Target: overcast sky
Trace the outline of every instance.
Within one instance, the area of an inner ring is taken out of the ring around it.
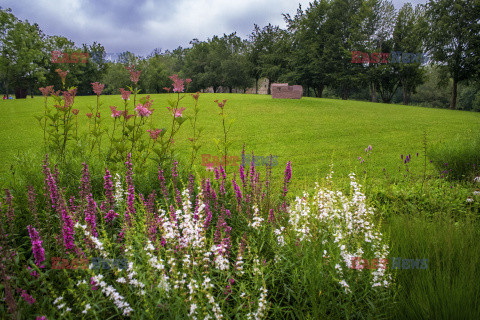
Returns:
[[[3,9],[11,8],[14,15],[22,20],[27,20],[31,23],[38,23],[42,31],[48,35],[56,35],[65,36],[79,46],[97,41],[103,45],[108,53],[117,53],[128,51],[143,55],[151,53],[155,48],[172,50],[179,46],[190,47],[189,42],[195,38],[203,41],[215,35],[229,34],[236,31],[240,37],[245,38],[252,32],[255,23],[262,27],[270,23],[284,27],[282,13],[295,14],[299,4],[306,9],[310,1],[304,0],[163,0],[2,0],[0,4]],[[398,10],[406,1],[415,4],[424,3],[428,0],[392,0]]]

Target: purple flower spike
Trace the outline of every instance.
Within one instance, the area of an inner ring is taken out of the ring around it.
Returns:
[[[32,244],[32,248],[35,260],[35,264],[40,267],[43,268],[44,266],[40,264],[45,260],[45,252],[42,246],[43,241],[42,241],[40,236],[36,229],[30,225],[27,227],[31,241]]]
[[[113,183],[111,179],[111,175],[108,169],[106,167],[105,170],[104,183],[105,195],[106,199],[108,204],[109,204],[109,209],[113,209],[115,202],[113,194]]]

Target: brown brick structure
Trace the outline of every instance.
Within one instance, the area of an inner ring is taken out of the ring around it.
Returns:
[[[277,99],[301,99],[303,93],[303,89],[301,85],[297,85],[289,86],[288,83],[275,83],[271,85],[271,90],[272,98]]]

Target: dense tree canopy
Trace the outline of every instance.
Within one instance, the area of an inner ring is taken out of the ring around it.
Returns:
[[[411,97],[431,75],[442,80],[443,88],[451,83],[450,108],[456,108],[458,84],[467,86],[461,108],[474,109],[473,105],[480,100],[480,0],[430,0],[427,5],[413,6],[407,2],[400,10],[396,10],[391,0],[314,0],[305,9],[299,6],[295,15],[283,14],[287,27],[283,29],[270,23],[263,27],[256,25],[247,39],[243,39],[235,33],[221,36],[215,35],[205,41],[193,39],[188,48],[179,47],[173,51],[156,49],[146,57],[140,57],[131,52],[122,52],[116,61],[109,61],[103,46],[96,42],[79,46],[65,37],[44,35],[37,25],[17,19],[9,9],[0,9],[0,89],[9,95],[14,89],[30,90],[31,94],[38,93],[38,87],[53,84],[57,87],[62,86],[55,69],[68,70],[69,85],[78,86],[78,94],[92,94],[91,82],[100,81],[105,84],[105,94],[119,94],[118,88],[128,85],[129,77],[125,67],[135,65],[142,71],[138,89],[145,93],[160,93],[169,83],[169,75],[176,74],[193,79],[189,89],[193,91],[211,89],[215,92],[243,92],[250,87],[257,94],[259,79],[266,78],[269,83],[284,82],[303,85],[306,95],[312,91],[316,97],[333,96],[347,99],[350,95],[368,97],[373,101],[410,103]],[[429,58],[429,65],[437,71],[426,71],[427,63],[424,58]],[[77,61],[83,55],[89,55],[87,60]]]

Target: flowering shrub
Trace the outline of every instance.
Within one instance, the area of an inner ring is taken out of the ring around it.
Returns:
[[[265,184],[261,182],[253,160],[249,169],[240,165],[238,179],[229,180],[223,167],[215,168],[214,179],[205,178],[196,187],[194,176],[182,190],[178,184],[178,164],[174,161],[171,181],[167,181],[161,167],[158,172],[158,183],[147,197],[136,192],[132,162],[129,154],[125,162],[125,173],[112,173],[105,168],[102,197],[92,196],[100,191],[92,189],[89,166],[84,163],[78,191],[62,189],[58,183],[58,170],[51,168],[46,159],[43,169],[45,180],[44,195],[38,195],[29,187],[29,203],[35,214],[28,223],[28,246],[19,247],[14,239],[0,227],[2,261],[6,261],[6,272],[1,278],[9,293],[18,292],[9,310],[15,310],[17,303],[21,313],[49,319],[60,318],[74,319],[79,313],[85,318],[106,318],[111,317],[224,319],[236,317],[243,319],[260,319],[285,316],[288,309],[308,312],[308,306],[284,305],[287,296],[283,289],[291,281],[303,284],[305,274],[319,270],[323,281],[314,282],[313,291],[325,301],[325,309],[314,311],[315,318],[329,314],[347,316],[359,305],[355,295],[375,294],[391,287],[391,277],[381,265],[374,269],[351,269],[353,257],[372,258],[386,258],[389,250],[375,222],[373,208],[368,207],[359,186],[351,175],[352,194],[348,196],[339,191],[318,187],[312,195],[307,193],[291,202],[287,199],[288,188],[292,175],[291,163],[287,163],[283,184],[276,201],[272,200],[268,169]],[[7,190],[5,203],[0,209],[0,217],[10,234],[23,232],[15,215],[13,196]],[[124,267],[114,263],[110,268],[100,268],[92,263],[87,269],[77,263],[95,258],[113,262],[120,258],[125,259]],[[48,264],[54,258],[72,262],[73,267],[61,268]],[[20,281],[14,285],[8,278],[13,272]],[[315,303],[315,298],[301,295],[309,303]],[[10,263],[15,255],[19,255],[19,263]],[[296,288],[297,295],[305,289]],[[322,258],[314,253],[322,251]]]
[[[375,224],[374,209],[366,205],[366,197],[361,191],[361,186],[355,181],[355,174],[350,175],[352,192],[351,196],[344,195],[341,191],[336,191],[320,187],[317,183],[313,196],[305,192],[302,198],[297,197],[289,209],[288,224],[274,230],[277,237],[278,245],[283,247],[288,239],[298,245],[315,241],[322,243],[324,263],[329,265],[332,278],[339,278],[338,282],[344,289],[346,293],[352,293],[350,285],[354,285],[359,275],[357,271],[352,269],[352,263],[358,256],[379,259],[381,264],[368,276],[371,287],[389,287],[391,280],[391,276],[385,273],[386,266],[382,262],[388,257],[388,246],[379,229]],[[327,178],[327,182],[331,180],[331,175]]]
[[[57,68],[57,72],[61,78],[64,91],[59,90],[55,92],[53,86],[48,86],[40,89],[44,97],[44,115],[36,117],[44,132],[44,144],[48,152],[59,154],[62,160],[65,156],[68,147],[73,148],[77,146],[88,151],[93,155],[103,158],[108,162],[119,163],[130,153],[143,164],[148,159],[152,152],[158,156],[158,160],[162,161],[169,156],[168,152],[173,150],[174,138],[187,117],[183,117],[183,112],[186,108],[180,106],[180,102],[184,97],[185,84],[190,84],[190,79],[180,79],[177,74],[170,77],[173,84],[173,92],[177,94],[175,99],[169,101],[167,108],[170,112],[172,117],[172,125],[170,129],[153,127],[150,117],[155,110],[152,106],[154,101],[148,95],[137,100],[137,96],[140,91],[137,86],[141,73],[135,66],[125,67],[129,72],[133,85],[128,87],[129,91],[119,87],[124,107],[109,106],[113,123],[113,130],[108,130],[103,123],[107,118],[100,98],[105,85],[98,82],[92,82],[92,90],[97,97],[96,106],[90,108],[90,112],[85,113],[88,120],[88,131],[82,138],[78,134],[78,124],[79,110],[73,107],[77,89],[73,87],[65,90],[66,79],[68,72]],[[192,95],[195,101],[194,118],[192,123],[194,134],[190,140],[192,144],[192,164],[200,147],[197,142],[199,138],[199,130],[196,124],[199,93]],[[48,96],[53,96],[55,101],[54,108],[49,107]],[[129,97],[133,97],[131,105]],[[171,88],[166,88],[169,92]]]

